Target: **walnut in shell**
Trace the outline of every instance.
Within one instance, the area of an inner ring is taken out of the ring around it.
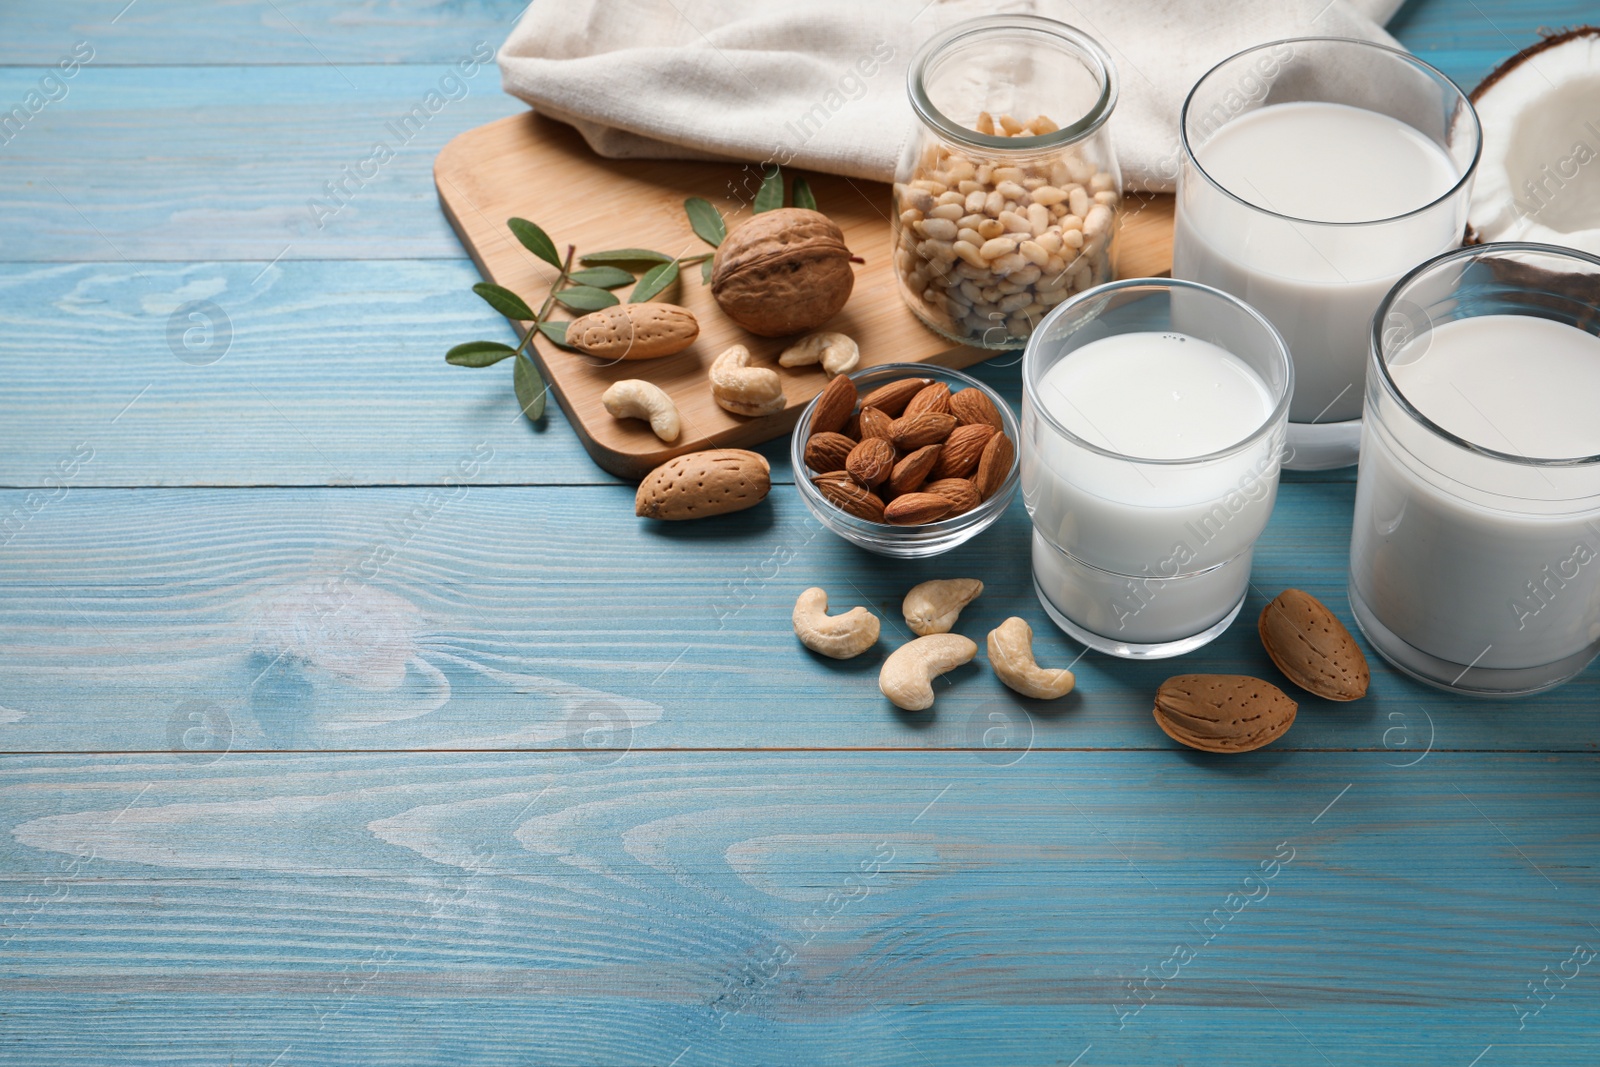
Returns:
[[[711,289],[720,307],[733,320],[756,335],[777,337],[817,328],[834,316],[848,300],[854,283],[851,254],[837,225],[819,212],[797,208],[782,208],[754,215],[727,235],[714,256]]]

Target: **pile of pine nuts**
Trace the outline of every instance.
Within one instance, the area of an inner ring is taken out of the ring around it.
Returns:
[[[1112,278],[1111,254],[1120,200],[1113,175],[1094,166],[1072,148],[1030,158],[982,159],[935,142],[925,149],[911,179],[894,185],[894,204],[898,217],[897,269],[913,305],[939,329],[985,347],[1001,347],[1029,336],[1042,315],[1066,297]],[[1054,131],[1057,124],[1042,115],[1025,124],[1006,114],[997,120],[982,112],[974,128],[989,135],[1034,136]]]

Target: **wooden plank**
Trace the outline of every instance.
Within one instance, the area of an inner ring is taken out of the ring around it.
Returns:
[[[177,261],[245,259],[459,258],[461,248],[439,211],[430,178],[433,156],[452,135],[496,117],[522,111],[524,105],[499,91],[498,73],[491,63],[463,79],[454,65],[144,68],[89,65],[80,71],[64,98],[41,109],[0,150],[0,261]],[[38,85],[38,68],[0,68],[0,101],[20,100]],[[470,40],[456,58],[470,56]]]
[[[1596,756],[1438,754],[1405,771],[1384,766],[1384,753],[1269,753],[1223,762],[1171,753],[1040,753],[1003,768],[962,753],[634,753],[609,766],[563,754],[235,757],[207,766],[163,758],[9,758],[0,762],[5,1061],[21,1063],[477,1064],[662,1063],[1068,1064],[1221,1063],[1250,1067],[1332,1062],[1462,1067],[1492,1044],[1495,1063],[1589,1064],[1600,1015],[1600,987],[1570,953],[1600,940],[1586,921],[1600,858]],[[1545,1004],[1526,988],[1551,975]]]
[[[482,487],[495,473],[491,456],[457,486],[407,489],[99,490],[0,492],[9,539],[0,554],[0,702],[13,720],[0,725],[0,751],[86,751],[566,748],[582,743],[591,714],[641,748],[1129,748],[1172,747],[1151,721],[1151,695],[1170,673],[1217,672],[1279,677],[1259,646],[1252,623],[1265,601],[1288,585],[1310,590],[1349,621],[1344,589],[1352,486],[1348,481],[1286,484],[1257,556],[1253,590],[1239,622],[1217,642],[1176,662],[1132,663],[1081,652],[1045,619],[1030,587],[1027,516],[1019,501],[995,528],[947,556],[921,562],[872,558],[819,528],[788,486],[757,508],[710,523],[658,524],[633,517],[631,487]],[[1600,665],[1553,693],[1517,702],[1448,699],[1374,662],[1373,694],[1350,707],[1307,697],[1284,749],[1375,749],[1399,765],[1432,748],[1594,751],[1593,709],[1600,700]],[[877,692],[880,657],[906,638],[898,601],[915,582],[958,575],[981,576],[987,592],[963,613],[959,631],[978,638],[1011,614],[1032,621],[1040,663],[1075,666],[1079,690],[1056,706],[1030,704],[1001,687],[981,659],[948,677],[932,712],[900,715]],[[847,663],[820,659],[797,645],[789,620],[795,595],[812,584],[829,589],[837,609],[864,602],[886,620],[879,650]]]
[[[442,354],[466,339],[515,339],[506,322],[469,291],[479,274],[468,261],[283,261],[279,263],[192,263],[0,264],[0,426],[7,427],[0,455],[0,487],[50,486],[81,445],[94,452],[70,480],[73,487],[437,484],[478,444],[495,450],[491,482],[519,484],[609,484],[617,480],[592,463],[555,403],[538,427],[521,418],[510,386],[510,364],[476,370],[448,366]],[[1017,353],[1009,353],[972,371],[1017,407],[1021,401]],[[779,482],[791,481],[786,439],[763,446]]]
[[[272,259],[286,249],[297,258],[404,257],[452,258],[463,254],[439,213],[428,176],[432,157],[453,134],[524,108],[500,92],[495,71],[481,71],[466,82],[469,95],[436,114],[345,210],[318,229],[306,202],[367,157],[387,123],[422,102],[448,68],[412,65],[370,67],[344,61],[374,31],[386,56],[410,59],[411,30],[382,30],[389,7],[351,12],[316,2],[277,4],[338,67],[324,65],[267,3],[184,6],[139,3],[110,27],[118,3],[78,0],[11,11],[1,49],[16,49],[9,62],[53,65],[80,39],[104,40],[93,31],[102,26],[150,41],[124,56],[109,44],[73,82],[66,98],[43,109],[0,155],[0,260]],[[1533,36],[1536,26],[1578,23],[1590,17],[1585,4],[1572,0],[1532,9],[1504,0],[1476,5],[1411,3],[1393,26],[1401,38],[1467,86]],[[451,61],[467,55],[486,32],[474,12],[498,13],[499,7],[467,7],[459,35],[437,29],[438,10],[400,9],[398,21],[417,28],[430,53],[414,58]],[[277,55],[275,40],[302,49],[295,67],[127,67],[191,45],[207,63],[252,64]],[[0,68],[0,99],[11,105],[37,86],[39,68]]]
[[[524,420],[513,397],[510,364],[475,370],[448,366],[443,353],[465,339],[515,337],[505,321],[469,290],[478,274],[469,262],[284,260],[273,266],[263,263],[194,263],[0,264],[0,427],[0,485],[52,486],[80,449],[93,453],[69,479],[70,486],[205,485],[441,484],[476,447],[494,452],[485,479],[502,483],[608,483],[614,480],[592,464],[554,403],[540,427]]]
[[[531,217],[554,236],[559,250],[575,243],[579,252],[644,246],[679,258],[710,251],[689,227],[682,205],[689,195],[710,198],[733,227],[748,217],[748,198],[719,195],[760,179],[757,171],[736,164],[605,160],[592,153],[574,128],[530,113],[508,117],[457,136],[440,154],[434,169],[441,205],[486,278],[523,295],[536,309],[558,273],[519,245],[505,230],[507,217]],[[749,447],[789,432],[803,408],[827,383],[820,366],[784,373],[785,409],[756,419],[732,414],[715,405],[706,383],[711,361],[732,344],[746,345],[758,362],[771,366],[793,338],[757,338],[723,314],[699,278],[684,278],[674,298],[695,313],[701,330],[694,344],[678,355],[647,361],[597,361],[564,351],[540,335],[535,346],[543,372],[567,410],[581,442],[602,468],[635,480],[677,454],[717,447]],[[810,174],[819,205],[841,227],[846,244],[866,261],[858,267],[849,304],[826,326],[850,335],[861,346],[863,366],[921,361],[962,368],[988,357],[984,350],[955,345],[922,325],[904,304],[890,256],[889,189],[885,184]],[[1117,239],[1120,269],[1132,276],[1171,271],[1171,197],[1140,200],[1126,213]],[[670,445],[661,441],[640,420],[616,420],[600,402],[611,383],[641,376],[670,394],[682,415],[683,433]]]
[[[1540,31],[1593,23],[1598,15],[1592,0],[1542,0],[1536,5],[1507,0],[1468,3],[1463,0],[1408,0],[1387,27],[1407,48],[1438,67],[1469,91],[1500,62],[1535,41]]]
[[[0,64],[38,64],[54,62],[58,52],[78,39],[92,41],[100,62],[124,65],[228,64],[233,65],[298,64],[307,66],[447,62],[479,40],[497,48],[526,4],[526,0],[409,0],[355,6],[326,0],[238,0],[225,4],[130,3],[126,0],[56,0],[48,4],[17,5],[7,12],[7,31],[0,43]]]
[[[123,11],[127,0],[57,0],[47,5],[21,5],[7,13],[7,33],[0,43],[0,65],[49,64],[74,40],[91,40],[104,61],[128,65],[388,64],[445,62],[480,39],[498,47],[525,6],[524,0],[417,0],[351,9],[329,0],[241,0],[223,5],[136,4]],[[1537,28],[1573,26],[1594,20],[1589,0],[1544,0],[1534,7],[1511,0],[1485,0],[1472,4],[1434,0],[1410,0],[1387,27],[1409,48],[1421,54],[1456,60],[1459,67],[1501,57],[1527,44]]]

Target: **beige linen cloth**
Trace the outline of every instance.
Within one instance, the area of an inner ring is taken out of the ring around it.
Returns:
[[[498,54],[505,89],[543,113],[576,126],[599,154],[616,158],[724,159],[787,164],[855,177],[889,180],[915,120],[906,97],[905,72],[918,47],[931,36],[964,19],[1000,12],[1041,14],[1075,25],[1104,43],[1116,64],[1121,94],[1110,127],[1129,187],[1170,191],[1176,178],[1178,112],[1191,85],[1215,63],[1250,45],[1295,36],[1344,36],[1395,44],[1382,27],[1402,0],[777,0],[534,0]]]

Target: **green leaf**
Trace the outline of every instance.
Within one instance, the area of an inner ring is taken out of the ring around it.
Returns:
[[[780,167],[774,166],[765,176],[754,197],[751,214],[757,214],[783,207],[784,201],[784,181]]]
[[[568,323],[559,321],[552,322],[541,322],[538,327],[539,332],[560,347],[571,350],[572,346],[567,343],[566,338]]]
[[[571,310],[579,312],[588,312],[619,304],[620,300],[613,294],[605,290],[591,286],[575,286],[560,290],[554,296],[555,300]]]
[[[794,207],[812,210],[818,210],[815,198],[809,185],[803,177],[796,176],[793,181],[792,199]]]
[[[571,281],[577,284],[609,289],[632,283],[635,279],[633,273],[613,266],[601,266],[572,272],[568,276]]]
[[[713,205],[702,197],[692,197],[684,201],[684,206],[693,230],[703,240],[714,247],[719,246],[726,236],[726,229],[724,221]]]
[[[648,301],[664,291],[677,282],[680,274],[679,264],[674,262],[659,265],[648,272],[642,277],[630,295],[629,302],[636,303]]]
[[[586,266],[615,266],[623,269],[640,271],[647,270],[653,265],[670,261],[674,258],[663,253],[643,249],[631,248],[597,252],[581,256],[579,261]]]
[[[512,218],[507,221],[508,227],[524,247],[549,264],[558,268],[562,267],[562,260],[553,241],[540,227],[524,219]]]
[[[519,296],[506,288],[490,283],[478,283],[473,286],[473,291],[498,312],[510,319],[525,321],[529,321],[535,318],[535,314]]]
[[[701,262],[701,267],[702,283],[709,286],[711,282],[713,271],[713,260],[708,259]]]
[[[483,367],[492,365],[514,354],[516,349],[502,343],[490,341],[472,341],[455,346],[448,351],[446,356],[447,362],[453,365],[472,367]]]
[[[514,388],[520,406],[525,416],[531,421],[538,421],[544,414],[547,389],[538,371],[529,356],[521,355],[515,360],[514,377]]]

